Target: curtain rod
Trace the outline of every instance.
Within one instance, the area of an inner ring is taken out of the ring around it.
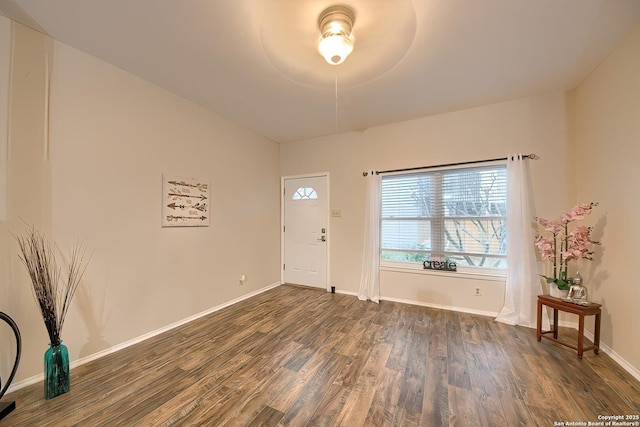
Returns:
[[[510,157],[502,157],[504,158],[499,158],[482,160],[470,161],[436,165],[417,167],[399,169],[379,171],[371,171],[379,176],[379,174],[400,172],[404,172],[422,170],[435,168],[457,166],[491,162],[495,161],[499,161],[508,160]],[[526,158],[533,160],[539,159],[539,156],[533,153],[522,156]],[[363,176],[366,177],[370,172],[363,172]]]

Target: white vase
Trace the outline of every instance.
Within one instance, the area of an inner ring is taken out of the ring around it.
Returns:
[[[566,298],[568,294],[568,290],[562,290],[557,287],[555,283],[550,283],[550,295],[554,297],[561,298]]]

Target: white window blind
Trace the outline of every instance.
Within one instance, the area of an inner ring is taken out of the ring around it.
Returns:
[[[455,262],[458,266],[476,268],[506,269],[506,167],[503,163],[483,166],[383,176],[381,186],[381,260],[400,262],[446,261]]]

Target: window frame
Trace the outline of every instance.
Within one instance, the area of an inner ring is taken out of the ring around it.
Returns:
[[[470,165],[463,165],[443,166],[407,171],[387,172],[382,174],[381,187],[380,208],[380,247],[379,258],[381,270],[392,271],[408,271],[412,273],[447,276],[466,277],[464,276],[473,277],[481,276],[488,277],[506,277],[508,267],[501,268],[483,267],[477,267],[457,265],[457,272],[452,272],[441,270],[424,269],[422,262],[387,260],[382,258],[383,251],[382,242],[382,225],[384,221],[391,219],[383,217],[382,182],[386,177],[395,176],[405,176],[436,173],[440,171],[449,171],[465,169],[475,169],[496,166],[504,167],[505,173],[505,185],[508,185],[506,173],[506,160],[496,160]],[[445,221],[455,218],[442,215],[436,219],[436,226],[443,230],[443,225]],[[504,217],[506,226],[506,192],[505,194],[505,212],[503,216],[487,217],[464,217],[462,218],[472,220]],[[505,254],[497,256],[492,254],[476,254],[476,256],[496,257],[504,259],[506,264],[508,254],[505,249]],[[420,252],[429,253],[433,251],[412,250],[411,252],[418,253]],[[444,247],[444,231],[441,235],[442,245],[439,247]],[[409,251],[397,250],[397,251],[406,253]],[[504,244],[506,245],[506,230],[505,233],[505,240]],[[434,227],[431,223],[429,227]],[[476,253],[470,253],[472,256]]]

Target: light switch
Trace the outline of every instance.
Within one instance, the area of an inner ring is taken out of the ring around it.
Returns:
[[[331,216],[334,217],[341,217],[341,210],[332,210],[331,212]]]

